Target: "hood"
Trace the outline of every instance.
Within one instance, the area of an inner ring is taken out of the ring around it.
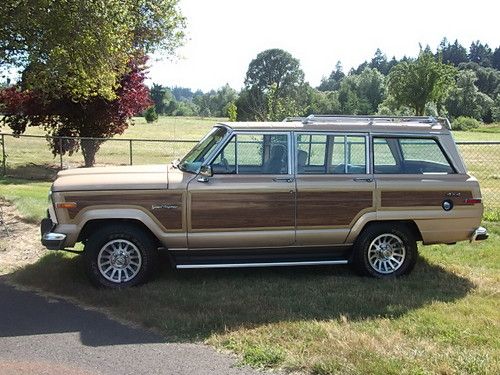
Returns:
[[[164,189],[168,189],[168,165],[151,165],[131,166],[109,167],[77,168],[59,172],[52,188],[53,192],[66,191],[99,190],[103,190]]]

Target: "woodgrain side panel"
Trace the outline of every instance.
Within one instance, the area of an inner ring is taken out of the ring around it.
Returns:
[[[369,208],[373,206],[373,195],[371,191],[355,191],[349,192],[328,191],[309,192],[299,192],[297,199],[297,227],[318,226],[348,226],[361,210]]]
[[[157,194],[146,193],[144,194],[128,194],[125,192],[116,192],[112,194],[80,195],[69,195],[65,196],[65,201],[72,201],[77,203],[76,209],[68,209],[69,218],[73,219],[82,210],[89,207],[94,206],[110,205],[119,208],[122,206],[139,206],[150,212],[166,229],[177,230],[183,227],[182,223],[183,197],[182,192],[164,192]],[[173,206],[178,207],[152,209],[152,206],[160,206],[158,205]]]
[[[295,208],[294,195],[287,192],[273,192],[265,193],[231,192],[220,193],[208,192],[197,192],[191,194],[191,226],[193,230],[208,229],[231,229],[240,228],[244,229],[268,227],[295,227]]]
[[[473,197],[471,191],[381,191],[381,207],[407,207],[430,206],[441,206],[442,202],[447,199],[452,200],[455,206],[466,205],[465,199]]]

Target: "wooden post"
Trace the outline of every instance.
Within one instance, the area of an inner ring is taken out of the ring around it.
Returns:
[[[3,133],[1,138],[2,150],[2,175],[5,176],[6,174],[6,160],[5,143],[5,137]]]
[[[129,157],[130,165],[133,165],[133,153],[132,142],[134,141],[130,140],[129,141]]]
[[[63,167],[63,152],[62,141],[62,137],[59,137],[59,145],[60,161],[60,168],[62,171]]]

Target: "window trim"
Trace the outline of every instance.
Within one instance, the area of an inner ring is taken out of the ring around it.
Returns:
[[[445,151],[440,141],[439,137],[432,135],[396,134],[387,134],[379,133],[377,134],[371,134],[370,138],[371,138],[370,144],[372,145],[371,149],[372,149],[371,159],[372,161],[371,166],[374,176],[375,174],[375,164],[374,166],[375,159],[373,143],[375,138],[384,138],[399,139],[403,138],[408,139],[420,139],[433,140],[438,146],[441,152],[447,161],[452,170],[452,173],[437,173],[445,175],[452,174],[458,174],[457,169],[451,158],[449,156]],[[398,141],[398,146],[400,149],[401,154],[403,157],[403,152],[401,148],[401,145]],[[377,173],[377,175],[381,175],[384,173]],[[424,174],[417,174],[420,175],[426,175]],[[411,175],[410,173],[406,175]]]
[[[343,176],[350,175],[345,173],[343,174],[323,173],[319,174],[299,174],[297,171],[298,160],[298,156],[296,151],[298,148],[298,137],[301,135],[308,135],[312,136],[315,135],[336,136],[344,136],[344,142],[346,142],[348,136],[364,138],[365,142],[365,173],[362,173],[367,175],[371,174],[371,162],[370,158],[371,154],[370,152],[371,146],[370,137],[370,133],[366,132],[347,132],[325,131],[293,131],[294,159],[294,175],[306,176],[315,175],[338,176]],[[344,147],[344,160],[346,151],[346,147]],[[328,149],[328,141],[327,143],[327,151]],[[345,165],[345,169],[348,167]]]

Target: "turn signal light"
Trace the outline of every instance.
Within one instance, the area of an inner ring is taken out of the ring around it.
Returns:
[[[55,204],[57,208],[69,209],[73,209],[77,207],[77,206],[76,202],[60,202]]]
[[[480,198],[466,198],[465,200],[465,204],[471,205],[476,204],[478,204],[482,202],[482,199]]]

